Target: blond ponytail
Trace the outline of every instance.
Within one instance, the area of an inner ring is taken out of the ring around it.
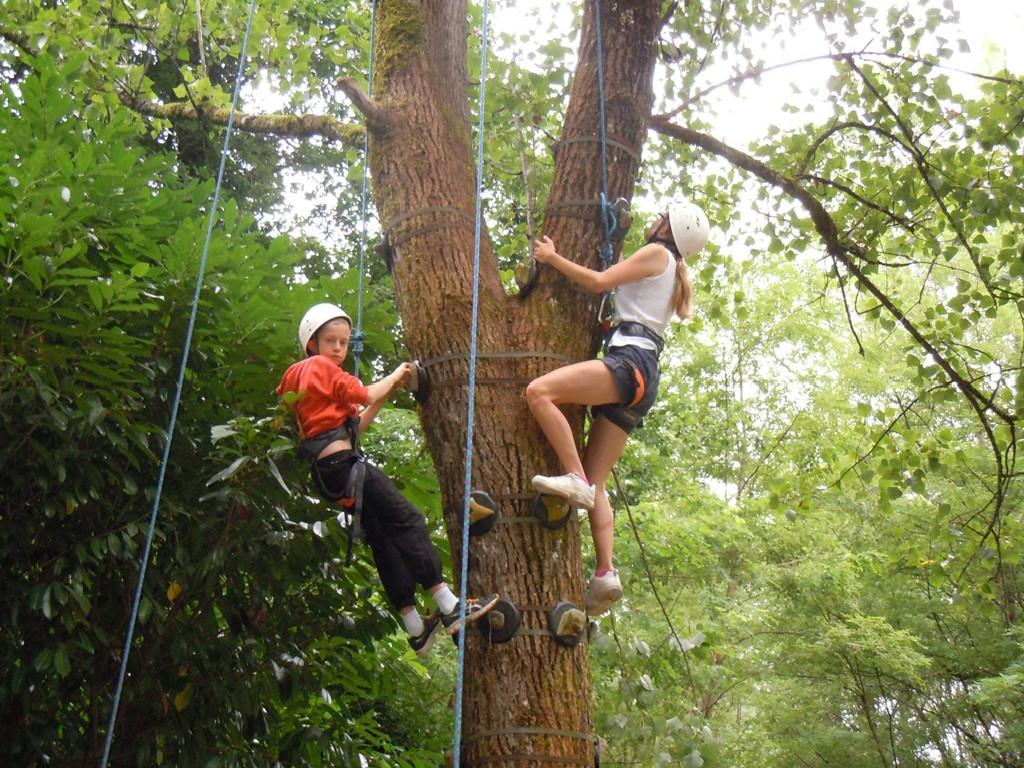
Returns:
[[[692,313],[692,305],[693,287],[685,260],[680,257],[676,257],[676,277],[673,302],[675,313],[681,319],[687,319]]]

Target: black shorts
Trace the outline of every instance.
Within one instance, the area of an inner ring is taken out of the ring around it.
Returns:
[[[608,348],[601,360],[613,375],[620,397],[619,402],[599,405],[591,409],[594,417],[603,416],[628,434],[639,425],[656,401],[660,375],[657,351],[628,345]]]

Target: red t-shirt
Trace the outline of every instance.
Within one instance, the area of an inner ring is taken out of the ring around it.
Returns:
[[[291,405],[299,424],[302,439],[306,439],[338,426],[359,413],[360,407],[366,403],[369,391],[358,378],[344,371],[328,358],[318,354],[293,364],[286,370],[276,391],[279,396],[287,392],[298,392],[302,396]]]

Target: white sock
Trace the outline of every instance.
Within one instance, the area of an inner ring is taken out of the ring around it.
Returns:
[[[422,619],[416,610],[413,609],[401,614],[406,631],[410,636],[415,637],[422,634],[424,630],[424,625]]]
[[[450,590],[447,585],[442,585],[440,588],[432,593],[432,597],[441,612],[447,614],[452,612],[458,607],[458,599]]]

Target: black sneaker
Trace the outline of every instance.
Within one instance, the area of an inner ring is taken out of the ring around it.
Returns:
[[[442,617],[439,612],[434,612],[423,619],[424,629],[419,635],[408,637],[408,642],[417,655],[421,657],[425,656],[430,650],[433,644],[437,631],[441,625]]]
[[[467,598],[466,603],[465,623],[472,623],[484,616],[497,604],[500,597],[496,594],[491,594],[478,598]],[[453,635],[458,633],[461,628],[460,617],[460,606],[458,603],[453,611],[446,614],[442,614],[440,618],[448,633]]]

